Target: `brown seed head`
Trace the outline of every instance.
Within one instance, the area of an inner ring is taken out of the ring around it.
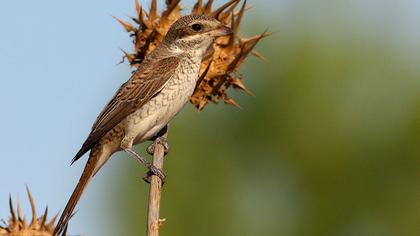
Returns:
[[[265,32],[260,35],[249,38],[240,38],[238,34],[241,22],[244,14],[247,8],[246,0],[231,0],[216,9],[213,9],[213,0],[208,0],[205,4],[202,0],[197,0],[192,10],[192,15],[203,15],[212,17],[225,26],[232,28],[233,34],[225,36],[219,37],[215,42],[212,49],[207,51],[206,58],[202,63],[199,80],[190,101],[196,107],[201,110],[210,102],[216,103],[221,100],[228,104],[239,106],[228,94],[228,89],[232,87],[250,93],[244,84],[238,72],[240,66],[249,54],[262,58],[260,54],[254,50],[255,45],[263,38],[270,35]],[[134,48],[134,53],[125,53],[125,57],[133,67],[137,67],[140,62],[144,59],[145,55],[149,54],[164,38],[171,26],[176,20],[182,17],[181,12],[180,0],[167,0],[165,10],[160,14],[157,13],[157,1],[153,0],[148,14],[143,8],[137,0],[136,7],[137,16],[132,18],[136,25],[133,25],[123,21],[120,21],[133,38]],[[239,10],[235,9],[240,6]]]
[[[32,212],[32,218],[30,222],[27,220],[26,216],[22,215],[21,211],[20,202],[18,201],[16,211],[14,208],[11,197],[9,197],[10,216],[8,221],[1,220],[4,226],[0,225],[0,236],[35,236],[33,235],[42,236],[53,236],[54,225],[58,214],[54,216],[51,220],[47,221],[48,216],[48,208],[46,208],[45,212],[38,217],[36,209],[34,200],[28,188],[27,187],[27,192]],[[62,235],[66,235],[65,231]]]

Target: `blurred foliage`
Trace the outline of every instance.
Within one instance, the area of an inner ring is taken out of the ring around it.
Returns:
[[[418,64],[420,57],[410,46],[404,46],[392,30],[398,28],[399,20],[372,8],[360,8],[364,3],[349,5],[319,1],[319,6],[304,0],[287,6],[288,15],[280,17],[274,10],[266,14],[255,9],[247,17],[247,33],[261,33],[269,24],[269,29],[278,32],[256,48],[270,61],[266,63],[250,58],[242,69],[244,81],[256,97],[238,93],[235,98],[244,109],[240,110],[226,105],[210,105],[204,112],[197,112],[190,105],[171,123],[169,139],[172,149],[166,159],[165,168],[168,178],[164,187],[161,218],[167,218],[160,234],[167,236],[184,235],[216,236],[270,235],[299,236],[315,235],[360,236],[409,236],[420,235],[420,190],[419,186],[420,124],[420,68]],[[140,180],[144,170],[122,156],[114,158],[106,197],[99,203],[94,203],[100,216],[112,211],[112,221],[120,220],[120,227],[109,226],[110,235],[140,235],[145,230],[148,186]],[[382,27],[381,19],[385,19],[390,28]],[[370,20],[379,22],[378,29]],[[361,17],[360,9],[367,13]],[[138,149],[144,153],[144,145]],[[253,5],[269,4],[257,2]]]

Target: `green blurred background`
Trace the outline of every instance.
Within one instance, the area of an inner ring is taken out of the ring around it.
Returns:
[[[218,235],[347,236],[420,236],[420,147],[420,87],[419,22],[420,4],[411,2],[380,1],[252,1],[253,8],[246,15],[242,30],[244,35],[258,34],[268,28],[274,35],[262,41],[256,48],[268,59],[268,63],[250,57],[241,69],[244,80],[255,96],[232,91],[243,110],[221,104],[207,106],[203,112],[198,112],[190,106],[171,123],[169,138],[172,149],[166,159],[165,168],[168,177],[163,194],[161,216],[167,219],[160,233],[167,236],[186,235],[214,236]],[[107,194],[100,201],[91,202],[99,218],[105,222],[103,235],[137,235],[144,230],[148,186],[139,180],[145,170],[122,158],[114,158],[108,166],[107,177],[100,187]],[[144,153],[144,146],[137,149]],[[90,221],[93,226],[98,218]]]

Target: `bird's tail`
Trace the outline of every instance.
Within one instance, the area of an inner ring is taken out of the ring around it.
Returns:
[[[87,162],[83,172],[76,187],[67,203],[63,212],[54,230],[53,236],[58,236],[63,233],[66,228],[69,221],[73,214],[74,209],[87,185],[94,174],[96,172],[97,166],[101,159],[107,159],[107,157],[104,158],[102,157],[104,153],[96,148],[93,148],[90,153],[89,158]]]

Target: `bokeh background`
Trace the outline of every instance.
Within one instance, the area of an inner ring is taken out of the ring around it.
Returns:
[[[165,170],[168,176],[162,198],[162,218],[168,218],[160,234],[169,236],[184,235],[213,236],[217,235],[348,236],[416,236],[420,234],[420,2],[383,0],[361,1],[255,0],[248,2],[254,7],[246,14],[242,29],[243,35],[254,35],[268,29],[276,34],[260,42],[257,48],[267,58],[268,63],[250,57],[242,68],[243,79],[256,96],[232,92],[243,109],[221,104],[208,106],[202,113],[189,106],[172,122],[169,138],[172,149],[165,162]],[[125,17],[134,13],[134,1],[55,1],[51,0],[27,1],[3,1],[0,5],[0,101],[1,105],[0,122],[0,218],[8,218],[8,194],[25,201],[25,183],[30,186],[40,211],[48,204],[50,212],[56,212],[63,208],[81,173],[85,159],[70,168],[69,162],[84,140],[96,116],[121,83],[129,77],[130,69],[127,64],[117,65],[122,55],[118,47],[131,50],[131,43],[125,32],[111,16]],[[141,179],[145,170],[124,154],[117,154],[97,175],[86,192],[70,225],[70,234],[111,236],[120,235],[144,235],[148,186]],[[193,1],[183,1],[187,12]],[[29,214],[26,201],[22,209]],[[137,149],[144,154],[144,145]]]

